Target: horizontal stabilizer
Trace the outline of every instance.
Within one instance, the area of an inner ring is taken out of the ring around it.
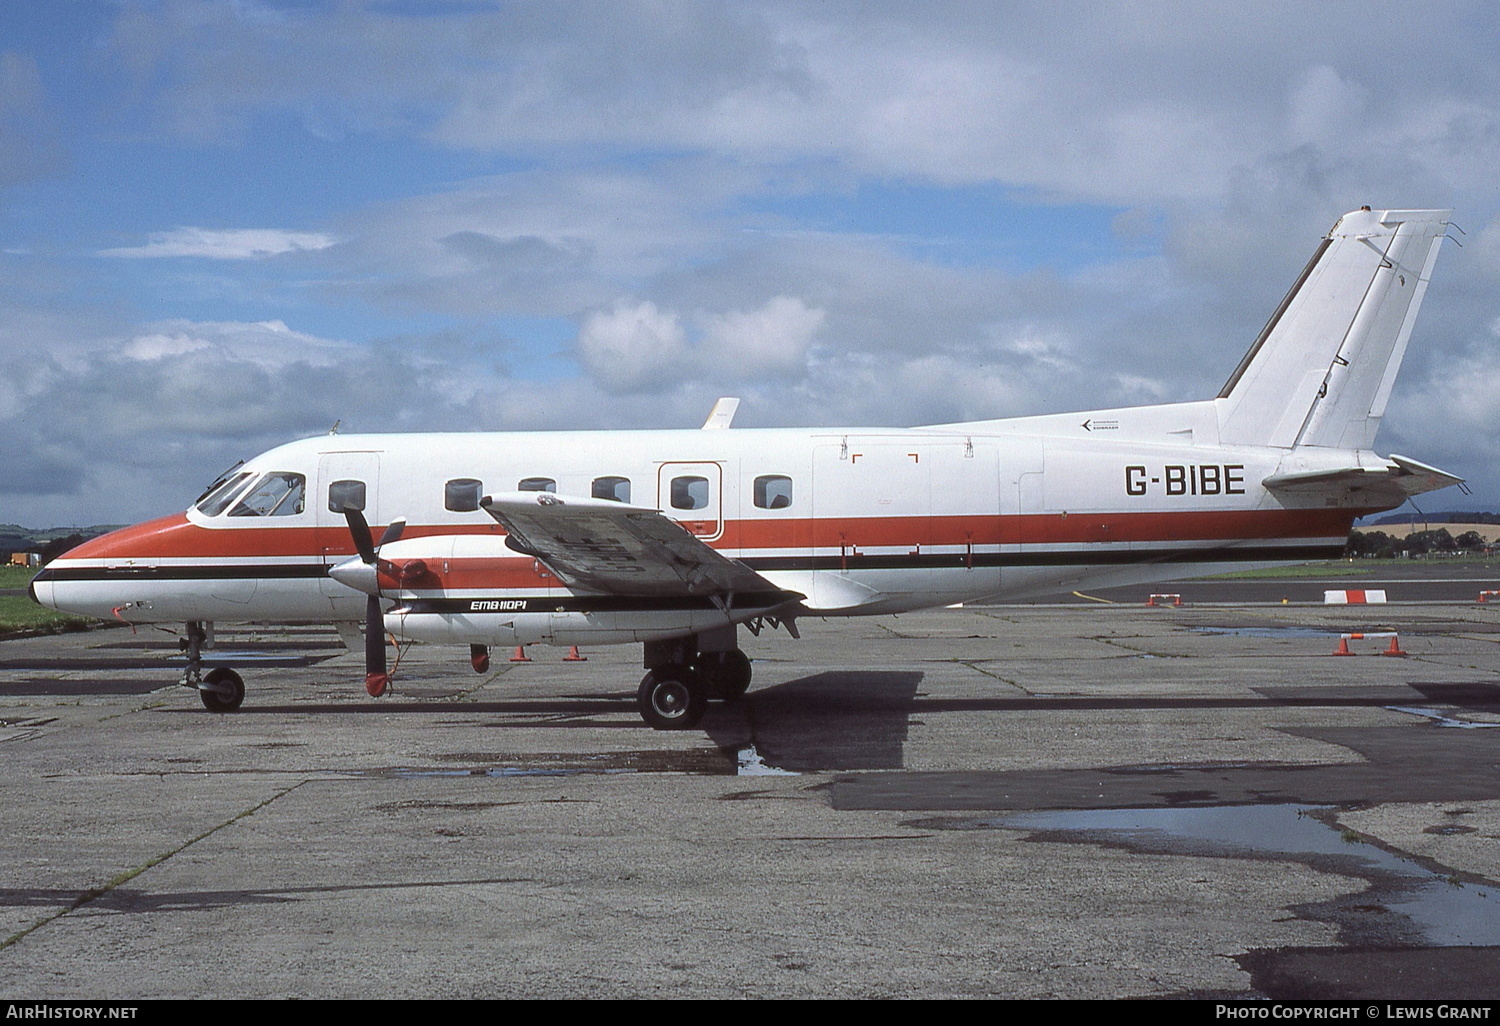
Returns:
[[[1462,478],[1399,455],[1391,455],[1389,465],[1378,467],[1354,467],[1326,470],[1273,474],[1262,481],[1263,486],[1274,493],[1306,499],[1321,497],[1332,499],[1354,498],[1369,506],[1390,508],[1400,505],[1412,496],[1461,483]]]

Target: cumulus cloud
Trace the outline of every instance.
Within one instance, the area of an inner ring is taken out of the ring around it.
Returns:
[[[731,366],[747,377],[774,376],[800,376],[804,372],[808,351],[827,316],[824,310],[810,308],[800,297],[776,296],[757,309],[730,312],[708,318],[704,346],[706,359]]]
[[[314,232],[300,232],[278,229],[229,229],[219,230],[191,227],[181,227],[168,231],[152,233],[146,245],[102,250],[101,256],[132,258],[190,257],[221,260],[247,260],[262,259],[291,252],[325,249],[335,244],[336,239],[330,235]]]
[[[751,383],[764,378],[800,378],[806,375],[809,350],[827,315],[823,310],[810,308],[801,298],[778,295],[757,308],[714,314],[701,312],[692,318],[694,340],[689,343],[689,331],[677,312],[660,310],[653,301],[619,302],[610,310],[591,313],[583,322],[576,344],[581,362],[606,390],[621,392],[662,392],[690,380],[715,380]]]
[[[661,389],[681,380],[686,369],[684,363],[687,352],[685,333],[677,314],[658,310],[654,302],[645,301],[635,304],[619,303],[613,309],[592,314],[584,321],[577,342],[580,358],[588,369],[609,388],[624,392]]]

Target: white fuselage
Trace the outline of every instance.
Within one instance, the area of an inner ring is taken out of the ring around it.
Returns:
[[[229,503],[214,514],[200,507],[95,539],[53,562],[32,585],[37,600],[65,611],[143,621],[357,621],[366,597],[327,575],[355,552],[344,516],[330,507],[330,488],[361,484],[364,516],[374,526],[405,517],[407,529],[389,551],[422,558],[436,576],[402,593],[386,624],[404,637],[496,644],[623,642],[687,635],[752,617],[754,609],[729,614],[712,602],[631,601],[568,590],[536,560],[505,548],[502,529],[484,513],[449,510],[451,486],[492,493],[547,489],[561,496],[606,496],[661,510],[718,551],[742,562],[779,588],[805,596],[797,612],[824,615],[890,613],[980,599],[1014,598],[1334,555],[1342,549],[1353,517],[1369,510],[1344,501],[1291,506],[1260,483],[1285,465],[1289,449],[1216,444],[1212,402],[918,429],[768,429],[323,436],[274,448],[244,465],[238,489],[251,489],[268,475],[299,494]],[[1372,453],[1329,452],[1329,464],[1376,458]]]

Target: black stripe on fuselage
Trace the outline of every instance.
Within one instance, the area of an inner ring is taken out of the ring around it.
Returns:
[[[1304,545],[1286,545],[1259,547],[1240,546],[1192,549],[1175,548],[1043,551],[1037,552],[864,554],[774,557],[747,557],[740,561],[755,571],[813,570],[817,571],[1070,566],[1111,566],[1166,563],[1272,562],[1303,561],[1340,558],[1344,551],[1344,544],[1313,543]]]
[[[584,595],[580,596],[509,598],[463,598],[417,599],[403,602],[399,608],[401,614],[449,614],[496,615],[536,613],[672,612],[717,610],[725,607],[724,596],[672,596]],[[784,591],[748,593],[735,592],[727,606],[729,610],[743,614],[756,610],[774,610],[805,598],[799,593]]]
[[[745,557],[739,561],[754,571],[814,571],[899,570],[1071,566],[1118,566],[1166,563],[1291,562],[1339,558],[1344,552],[1344,544],[1313,543],[1266,546],[1235,545],[1209,548],[1136,548],[967,553],[930,553],[815,555]],[[277,565],[247,564],[47,568],[34,581],[172,581],[317,579],[327,576],[328,566],[322,563]]]

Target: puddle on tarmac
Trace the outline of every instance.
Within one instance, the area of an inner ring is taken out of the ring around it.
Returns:
[[[451,767],[396,766],[357,771],[355,775],[403,779],[486,777],[497,778],[597,776],[642,773],[684,773],[694,775],[735,775],[736,769],[735,751],[715,748],[681,750],[632,750],[586,754],[537,752],[531,753],[479,752],[439,753],[430,756],[434,761],[461,764]]]
[[[1457,882],[1361,840],[1358,835],[1327,824],[1310,814],[1322,807],[1295,805],[1259,805],[1253,806],[1036,812],[987,817],[936,817],[908,825],[942,829],[1016,829],[1096,835],[1137,851],[1173,854],[1192,853],[1231,857],[1281,857],[1329,869],[1328,857],[1353,863],[1333,870],[1374,881],[1388,911],[1408,918],[1431,947],[1500,945],[1500,888]]]
[[[1483,722],[1454,719],[1446,713],[1435,709],[1416,707],[1409,707],[1387,706],[1388,710],[1417,716],[1429,719],[1438,727],[1444,727],[1464,729],[1474,729],[1496,727],[1500,727],[1500,723],[1492,722]]]
[[[799,775],[795,772],[783,769],[766,764],[754,745],[750,744],[739,750],[737,756],[737,776],[786,776]]]

